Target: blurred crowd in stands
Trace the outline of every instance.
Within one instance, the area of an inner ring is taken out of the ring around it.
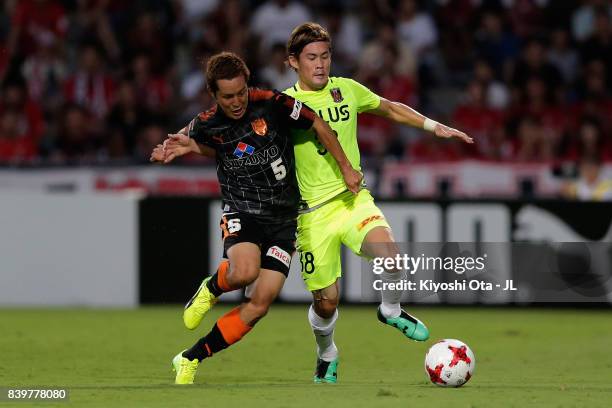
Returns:
[[[306,21],[318,21],[330,31],[333,39],[332,75],[351,76],[384,97],[410,105],[433,118],[464,130],[478,141],[474,146],[439,140],[421,131],[398,126],[368,114],[360,119],[359,137],[364,160],[431,161],[476,159],[500,162],[612,161],[612,3],[604,0],[342,0],[338,1],[234,0],[6,0],[0,2],[0,162],[4,165],[41,164],[127,164],[147,162],[151,148],[164,139],[167,132],[177,130],[214,102],[205,90],[201,68],[207,57],[224,49],[243,55],[252,71],[252,84],[282,90],[296,82],[295,73],[285,65],[285,42],[294,27]]]

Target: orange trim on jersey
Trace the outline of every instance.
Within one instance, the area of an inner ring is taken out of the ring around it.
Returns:
[[[225,260],[220,263],[220,264],[217,270],[217,281],[219,288],[225,292],[228,292],[232,290],[232,289],[229,285],[226,278],[229,270],[229,260]]]
[[[249,101],[254,101],[252,102],[258,101],[267,100],[271,99],[274,95],[274,92],[270,90],[264,90],[257,88],[251,88],[249,91]]]
[[[224,339],[228,345],[230,345],[238,341],[253,328],[242,321],[239,314],[240,308],[236,307],[226,314],[224,315],[217,321],[217,325]]]
[[[203,121],[207,121],[208,120],[216,113],[217,108],[216,104],[215,106],[208,110],[204,112],[202,112],[198,114],[198,118]]]
[[[367,218],[360,222],[357,226],[357,230],[360,231],[368,224],[374,221],[383,219],[385,218],[379,215],[375,215]]]

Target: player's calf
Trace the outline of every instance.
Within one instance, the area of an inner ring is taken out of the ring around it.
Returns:
[[[337,381],[338,350],[334,341],[334,333],[336,322],[338,318],[338,313],[336,309],[331,317],[325,318],[319,315],[313,305],[309,309],[308,317],[317,345],[317,362],[315,370],[314,379],[315,383],[336,383]]]
[[[322,289],[312,291],[313,299],[313,309],[320,318],[327,319],[332,318],[336,313],[339,302],[339,292],[337,284],[335,283]]]

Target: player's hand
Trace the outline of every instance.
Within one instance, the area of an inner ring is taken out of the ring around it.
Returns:
[[[167,135],[168,137],[164,143],[165,147],[167,148],[173,146],[181,146],[186,147],[190,146],[190,137],[184,134],[179,133],[177,134],[169,134]]]
[[[465,142],[471,144],[475,141],[465,133],[456,129],[447,126],[440,123],[438,123],[434,130],[435,135],[439,137],[446,138],[457,137]]]
[[[165,152],[164,148],[162,144],[158,144],[153,150],[150,157],[150,162],[156,162],[163,163],[165,159]]]
[[[162,145],[158,145],[153,151],[151,155],[150,161],[155,162],[161,162],[165,164],[169,163],[176,158],[189,153],[192,151],[191,139],[187,136],[183,134],[168,134],[168,138],[164,141]]]
[[[356,194],[360,191],[363,178],[363,174],[351,167],[346,168],[348,169],[342,170],[342,174],[346,185],[349,190],[355,194]]]
[[[163,163],[165,164],[169,163],[178,157],[182,156],[191,152],[192,150],[191,146],[188,142],[187,146],[180,144],[173,143],[167,139],[164,143],[164,148],[165,154]]]

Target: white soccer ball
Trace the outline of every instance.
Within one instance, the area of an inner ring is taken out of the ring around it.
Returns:
[[[425,371],[433,384],[444,387],[459,387],[466,383],[472,377],[475,367],[476,362],[475,357],[471,349],[464,343],[458,340],[452,339],[445,339],[437,342],[429,349],[425,357]]]

